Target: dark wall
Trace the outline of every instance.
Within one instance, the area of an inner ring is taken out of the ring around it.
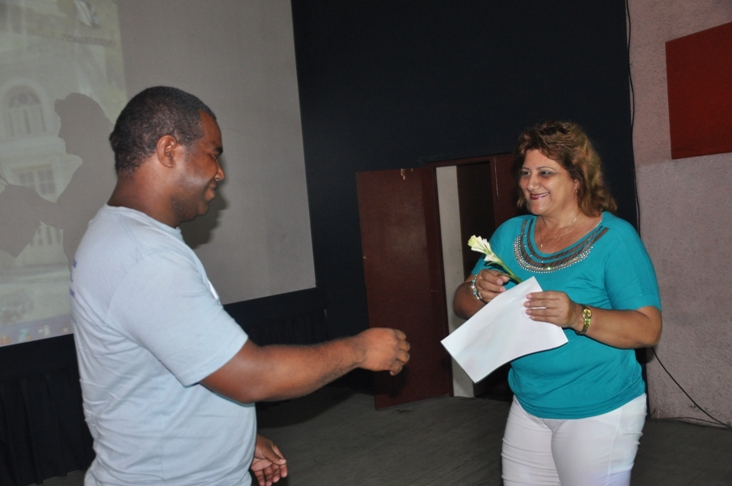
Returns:
[[[360,171],[417,167],[430,160],[510,152],[519,133],[526,127],[549,118],[573,120],[582,124],[595,142],[604,161],[611,189],[620,205],[619,215],[636,224],[634,169],[631,137],[625,14],[625,4],[622,0],[507,1],[452,0],[448,1],[292,0],[298,78],[317,285],[326,295],[330,336],[353,334],[368,326],[360,242],[355,173]]]

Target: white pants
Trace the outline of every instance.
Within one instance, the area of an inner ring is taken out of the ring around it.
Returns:
[[[606,414],[583,419],[542,419],[528,414],[514,397],[510,412],[503,441],[502,457],[504,486],[625,486],[630,484],[630,476],[646,416],[646,394],[643,395]]]

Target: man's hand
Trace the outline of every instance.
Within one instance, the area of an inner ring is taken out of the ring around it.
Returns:
[[[325,385],[358,367],[373,371],[389,370],[392,375],[398,374],[409,359],[409,345],[402,331],[385,328],[372,328],[357,335],[309,346],[290,346],[282,345],[258,346],[249,339],[236,355],[221,368],[202,380],[202,384],[215,392],[243,403],[251,403],[263,400],[279,400],[303,396]]]
[[[373,328],[362,332],[356,338],[360,340],[363,344],[365,353],[363,362],[360,366],[365,369],[376,371],[389,370],[391,375],[396,375],[401,371],[404,365],[408,362],[410,357],[408,353],[410,346],[406,339],[405,334],[399,330],[384,328]]]
[[[253,461],[250,468],[257,479],[259,486],[270,486],[274,483],[287,476],[287,471],[286,460],[276,445],[269,439],[258,434],[256,439],[256,443]]]

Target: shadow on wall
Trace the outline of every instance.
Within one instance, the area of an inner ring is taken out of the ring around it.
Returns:
[[[4,229],[0,235],[0,248],[16,258],[33,239],[41,223],[63,230],[63,249],[68,265],[72,264],[75,252],[89,222],[110,197],[116,182],[114,170],[114,156],[107,140],[114,126],[106,117],[98,103],[88,96],[72,93],[62,100],[56,100],[55,110],[62,121],[58,136],[65,142],[67,154],[81,157],[82,164],[75,171],[72,179],[55,203],[41,197],[33,188],[11,184],[0,173],[0,183],[5,186],[0,196],[0,216]],[[220,213],[229,205],[219,190],[206,215],[182,226],[183,237],[193,249],[210,241],[213,229],[217,227]]]
[[[41,197],[33,188],[11,184],[1,175],[4,189],[0,196],[0,218],[5,229],[0,234],[0,248],[16,258],[32,240],[41,223],[63,230],[63,250],[69,265],[73,262],[73,256],[89,222],[101,206],[105,204],[115,186],[115,176],[113,166],[113,155],[107,139],[112,129],[112,123],[107,119],[98,103],[89,97],[78,93],[72,93],[62,100],[56,100],[55,110],[62,121],[58,136],[65,142],[67,153],[81,158],[81,164],[75,171],[71,180],[55,203]]]
[[[51,135],[21,140],[25,147],[25,153],[20,164],[15,161],[3,165],[0,174],[0,251],[0,291],[0,346],[71,333],[68,293],[69,268],[73,265],[75,253],[90,221],[108,200],[115,186],[114,156],[108,140],[113,127],[98,103],[88,96],[73,93],[55,102],[55,110],[60,119],[59,138],[64,144]],[[211,204],[208,214],[181,228],[186,242],[194,248],[210,241],[220,213],[228,204],[220,194]]]

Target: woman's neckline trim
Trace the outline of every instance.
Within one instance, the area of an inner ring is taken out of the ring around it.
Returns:
[[[599,240],[609,229],[603,225],[605,216],[604,212],[601,219],[593,230],[565,249],[552,253],[543,253],[538,249],[533,236],[537,217],[527,218],[522,223],[521,232],[514,241],[514,255],[519,265],[525,270],[535,273],[547,273],[557,271],[568,267],[585,259],[590,253],[595,242]]]

